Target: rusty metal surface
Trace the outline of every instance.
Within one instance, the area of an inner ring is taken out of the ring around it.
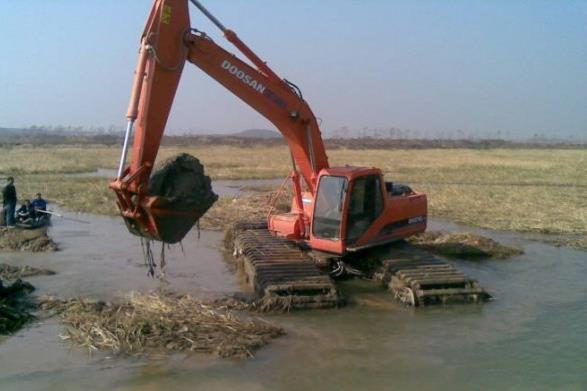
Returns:
[[[477,281],[465,275],[449,263],[431,255],[421,257],[390,259],[383,262],[385,273],[384,280],[397,299],[409,305],[416,306],[423,306],[435,304],[460,303],[475,303],[490,300],[491,296],[479,285]]]
[[[266,228],[261,225],[250,224],[239,227],[234,239],[235,254],[247,277],[249,283],[261,297],[286,301],[291,308],[326,308],[338,306],[341,299],[333,281],[316,266],[313,260],[294,243],[286,239],[273,236]]]

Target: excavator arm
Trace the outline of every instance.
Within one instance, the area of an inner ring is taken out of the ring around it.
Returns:
[[[254,109],[274,124],[284,137],[288,144],[293,158],[300,173],[308,186],[309,190],[313,193],[317,177],[320,170],[328,167],[327,159],[322,140],[316,119],[308,105],[290,84],[279,78],[272,72],[268,74],[259,69],[254,68],[220,47],[203,33],[190,34],[187,40],[189,49],[188,54],[188,60],[197,66]],[[233,41],[239,38],[231,31],[226,29],[225,34]]]
[[[109,185],[117,194],[119,208],[131,231],[149,238],[166,241],[167,237],[160,232],[160,220],[172,217],[185,222],[181,225],[191,227],[200,216],[192,210],[177,210],[166,208],[167,202],[162,197],[149,194],[148,187],[150,177],[184,65],[187,60],[194,64],[274,124],[288,143],[294,165],[294,203],[297,214],[302,212],[301,187],[298,174],[302,177],[309,192],[315,194],[318,174],[323,169],[328,168],[328,162],[320,132],[316,119],[297,87],[276,75],[258,56],[243,43],[233,31],[227,29],[196,0],[189,0],[195,5],[221,29],[227,39],[250,61],[250,65],[222,48],[204,33],[191,28],[188,10],[188,0],[155,0],[142,35],[138,61],[127,115],[128,124],[117,178]],[[136,125],[130,163],[126,164],[127,153],[134,124]]]

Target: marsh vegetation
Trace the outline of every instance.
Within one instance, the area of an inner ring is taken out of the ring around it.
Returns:
[[[587,248],[587,149],[410,149],[350,149],[342,147],[329,150],[330,165],[350,164],[381,167],[387,179],[408,184],[418,191],[427,192],[430,215],[478,227],[548,235],[551,241]],[[40,191],[51,201],[73,211],[113,215],[117,213],[112,191],[107,187],[108,179],[104,178],[70,174],[92,172],[100,168],[116,168],[120,148],[98,145],[86,146],[18,147],[5,148],[0,155],[0,172],[16,176],[20,196],[25,197]],[[291,168],[287,146],[261,146],[207,145],[202,147],[192,146],[168,146],[161,149],[159,160],[181,152],[187,152],[197,157],[204,164],[207,174],[214,179],[284,178]],[[220,228],[220,209],[233,206],[233,199],[221,199],[210,211],[211,216],[203,221],[203,226]]]
[[[221,304],[206,303],[188,296],[179,296],[155,293],[147,294],[133,293],[119,303],[92,301],[80,298],[65,300],[47,297],[41,299],[40,309],[59,313],[67,329],[63,338],[86,348],[90,351],[105,350],[115,353],[135,355],[152,352],[171,351],[187,351],[212,354],[222,357],[252,357],[254,351],[285,333],[282,328],[257,318],[252,318],[232,310]]]

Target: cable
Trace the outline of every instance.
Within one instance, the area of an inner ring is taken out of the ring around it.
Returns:
[[[283,80],[301,100],[304,100],[303,97],[301,90],[298,86],[291,82],[286,79],[283,79]]]
[[[157,51],[154,45],[150,43],[151,39],[155,34],[151,33],[147,39],[148,44],[144,47],[148,52],[152,54],[156,62],[162,69],[166,71],[173,72],[177,71],[184,63],[187,56],[188,50],[182,39],[181,48],[182,50],[181,57],[176,65],[170,66],[167,65],[162,62],[157,53]],[[184,37],[190,31],[187,28],[182,35]]]

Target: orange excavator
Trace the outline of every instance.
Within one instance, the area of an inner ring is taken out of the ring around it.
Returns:
[[[287,142],[292,158],[291,186],[293,195],[289,213],[268,213],[267,222],[246,222],[237,224],[233,231],[232,249],[246,279],[266,306],[285,308],[321,308],[339,306],[341,297],[331,277],[362,273],[349,261],[362,263],[367,248],[385,249],[382,245],[425,231],[427,222],[427,199],[425,194],[416,192],[406,186],[385,181],[380,169],[372,167],[330,167],[317,121],[299,88],[289,81],[280,77],[246,45],[196,0],[189,0],[221,30],[226,38],[246,57],[248,63],[222,48],[203,32],[191,27],[188,10],[188,0],[155,0],[141,38],[139,57],[127,115],[128,123],[117,178],[109,184],[117,196],[119,208],[130,232],[150,240],[172,243],[180,241],[217,198],[210,188],[210,180],[201,173],[202,168],[197,159],[182,162],[203,175],[191,177],[173,168],[175,179],[168,185],[162,170],[153,170],[164,130],[185,62],[191,62],[275,125]],[[461,301],[480,301],[489,296],[475,282],[444,261],[426,254],[402,256],[396,249],[379,260],[381,279],[400,301],[413,305],[443,303],[457,298]],[[130,164],[126,164],[131,135],[136,124]],[[204,202],[181,201],[197,193]]]
[[[251,65],[222,48],[203,32],[191,27],[188,10],[188,0],[155,0],[141,38],[139,57],[127,115],[128,124],[117,178],[109,185],[117,194],[119,208],[131,232],[144,237],[169,243],[181,240],[205,211],[195,207],[177,208],[163,196],[150,194],[148,184],[185,61],[192,63],[274,124],[286,140],[290,150],[293,168],[290,176],[293,191],[290,212],[281,214],[273,213],[268,216],[267,229],[273,236],[285,238],[320,252],[341,256],[351,252],[401,239],[425,231],[427,218],[427,195],[384,180],[379,168],[347,166],[330,168],[316,117],[296,85],[280,77],[231,30],[227,28],[196,0],[189,0],[221,30],[226,38],[244,55]],[[136,123],[130,166],[126,164],[131,134]]]

